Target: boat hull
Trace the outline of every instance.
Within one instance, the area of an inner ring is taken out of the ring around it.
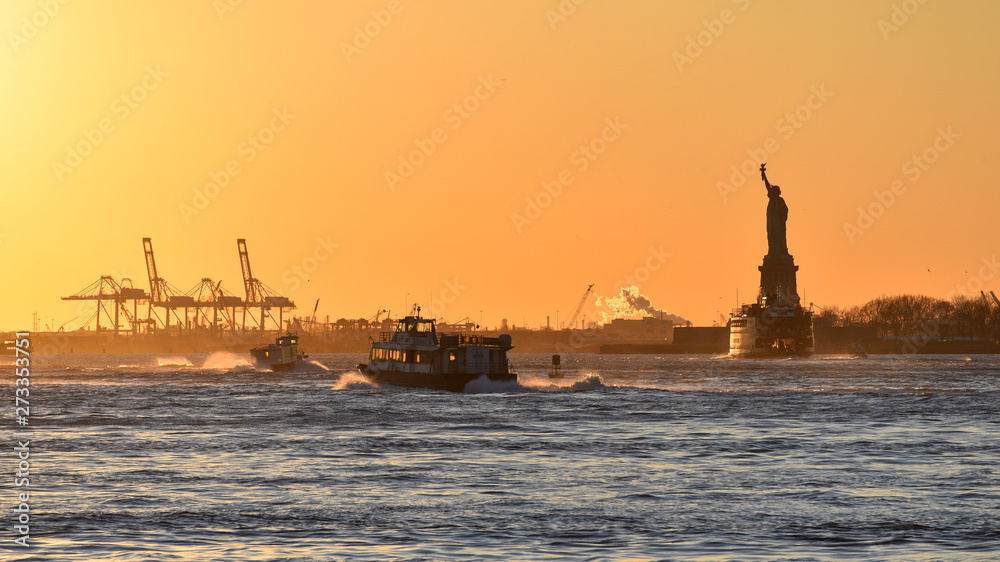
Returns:
[[[295,368],[301,359],[301,358],[289,362],[281,363],[272,363],[265,361],[254,361],[254,366],[257,368],[269,369],[273,371],[288,371]]]
[[[803,358],[812,356],[814,352],[806,350],[797,352],[789,352],[767,349],[762,350],[746,351],[731,351],[730,355],[735,358],[754,359],[780,358],[799,357]]]
[[[413,388],[422,388],[455,392],[464,392],[467,384],[482,377],[484,373],[451,373],[447,374],[395,371],[385,371],[371,368],[366,365],[358,365],[359,370],[367,377],[376,383]],[[493,382],[517,382],[517,373],[494,373],[485,375]]]

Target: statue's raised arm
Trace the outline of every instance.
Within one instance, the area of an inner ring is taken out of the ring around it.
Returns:
[[[766,176],[766,170],[765,172],[766,163],[762,163],[760,167],[761,175],[762,179],[764,182],[766,187],[769,194],[772,192],[772,186],[769,182]]]

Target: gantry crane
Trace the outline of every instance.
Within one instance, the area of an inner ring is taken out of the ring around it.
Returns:
[[[245,239],[238,239],[237,242],[246,295],[244,306],[243,325],[245,329],[246,322],[246,309],[251,308],[260,308],[260,315],[259,330],[265,330],[265,320],[271,308],[279,308],[279,317],[277,321],[278,330],[282,329],[283,310],[287,308],[291,309],[295,308],[294,302],[278,293],[254,277],[253,277]]]
[[[570,329],[574,329],[575,322],[583,308],[589,296],[592,291],[594,284],[590,284],[584,294],[571,317],[570,318],[567,325]]]
[[[131,279],[125,278],[120,284],[112,276],[104,275],[87,287],[75,294],[62,298],[62,300],[92,300],[97,302],[96,310],[94,315],[95,323],[95,332],[101,332],[101,317],[103,313],[113,327],[113,334],[116,339],[122,329],[120,322],[120,314],[124,315],[129,324],[130,330],[135,334],[140,324],[146,322],[138,320],[137,308],[139,300],[147,300],[151,298],[144,290],[132,288]],[[128,300],[132,301],[136,312],[130,315],[127,305]],[[108,308],[109,304],[114,306],[113,312]]]
[[[212,309],[211,329],[213,333],[219,331],[221,327],[219,321],[220,311],[223,320],[230,331],[235,331],[236,308],[242,306],[243,302],[240,297],[230,294],[221,287],[221,281],[215,282],[210,278],[204,278],[185,294],[194,300],[196,308],[195,324],[200,325],[199,318],[203,318],[207,321],[207,312],[201,309]]]
[[[182,331],[188,324],[188,312],[191,307],[197,307],[194,297],[183,294],[158,275],[151,241],[148,237],[143,239],[144,252],[150,287],[149,316],[152,317],[153,306],[165,308],[165,317],[164,328],[169,331],[170,327],[170,316],[172,311],[177,319],[178,324]],[[184,308],[185,314],[183,323],[177,313],[177,308]]]

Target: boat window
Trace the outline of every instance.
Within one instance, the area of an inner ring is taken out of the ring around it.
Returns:
[[[449,361],[455,361],[456,359],[456,354],[454,351],[450,351],[452,352],[449,352]]]

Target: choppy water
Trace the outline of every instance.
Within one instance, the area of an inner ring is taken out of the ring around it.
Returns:
[[[523,384],[460,394],[376,386],[349,372],[361,356],[319,355],[314,364],[280,375],[255,371],[233,356],[72,355],[37,359],[31,389],[32,468],[31,549],[13,546],[14,487],[6,484],[0,501],[7,519],[5,545],[8,559],[85,560],[453,559],[458,560],[633,559],[1000,559],[1000,357],[890,356],[860,360],[821,356],[806,360],[748,361],[719,357],[563,356],[566,379],[553,383],[544,375],[549,356],[513,355]]]

